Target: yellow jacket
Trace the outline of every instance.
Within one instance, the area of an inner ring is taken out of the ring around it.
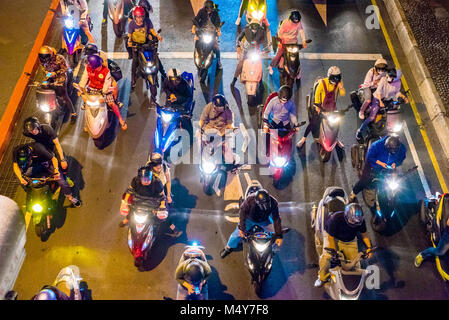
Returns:
[[[322,105],[325,96],[325,92],[323,84],[321,80],[320,80],[317,88],[315,92],[315,94],[314,103],[317,104]],[[335,85],[330,83],[328,78],[323,79],[326,85],[327,91],[330,92],[334,90],[335,86]],[[346,92],[343,86],[343,82],[339,82],[341,83],[341,87],[338,88],[336,93],[336,99],[339,93],[341,96],[345,96]]]

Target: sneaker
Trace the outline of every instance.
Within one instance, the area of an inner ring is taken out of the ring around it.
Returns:
[[[327,281],[323,281],[318,277],[314,284],[314,287],[318,288],[322,287],[325,283]]]
[[[121,123],[121,129],[125,131],[126,129],[127,131],[127,125],[125,121],[122,125]]]
[[[414,263],[415,267],[419,268],[423,261],[423,258],[421,254],[418,254],[415,259]]]
[[[224,258],[232,252],[232,249],[225,247],[226,248],[223,248],[220,252],[220,257],[223,258]]]
[[[128,224],[129,220],[127,219],[125,219],[119,223],[119,226],[120,228],[124,227]]]
[[[81,206],[81,202],[80,200],[73,197],[70,200],[72,204],[73,207],[79,207]]]
[[[70,123],[73,124],[76,122],[77,117],[77,113],[73,113],[72,112],[71,117]]]

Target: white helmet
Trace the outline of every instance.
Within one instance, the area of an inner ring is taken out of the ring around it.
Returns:
[[[327,77],[328,77],[330,82],[335,84],[341,81],[341,72],[340,68],[336,66],[333,66],[328,69]]]
[[[382,58],[378,59],[377,59],[374,65],[374,67],[384,69],[386,68],[388,64],[386,60]]]

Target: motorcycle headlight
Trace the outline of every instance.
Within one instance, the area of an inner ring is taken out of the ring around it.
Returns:
[[[395,191],[399,188],[399,184],[396,180],[392,179],[387,181],[387,184],[390,190]]]
[[[161,112],[161,116],[164,123],[169,123],[173,117],[173,114]]]
[[[255,241],[253,241],[253,243],[255,247],[258,252],[262,252],[266,250],[268,247],[270,243],[271,242],[267,242],[262,244],[258,243]]]
[[[288,47],[287,50],[289,53],[294,53],[298,52],[298,48],[296,47]]]
[[[50,110],[50,108],[48,104],[42,104],[41,106],[40,104],[40,109],[44,112],[49,112]]]
[[[72,18],[67,18],[64,20],[64,24],[67,29],[72,29],[74,26],[74,22]]]
[[[260,60],[260,55],[256,52],[254,52],[250,54],[250,57],[251,61],[255,62],[256,61]]]
[[[286,165],[287,161],[287,159],[283,157],[276,157],[273,161],[273,162],[276,167],[284,167]]]
[[[153,62],[151,61],[150,61],[147,63],[147,67],[152,67],[153,66]]]
[[[253,11],[252,14],[251,14],[254,19],[260,21],[263,17],[264,14],[263,11]]]
[[[34,204],[32,207],[32,210],[37,213],[41,213],[43,209],[43,208],[40,204],[36,203],[38,204]]]
[[[208,34],[206,34],[202,36],[202,41],[207,44],[209,44],[213,39],[212,35]]]
[[[334,125],[338,123],[339,123],[340,119],[340,117],[335,115],[332,115],[327,118],[330,124]]]
[[[214,163],[205,161],[206,162],[202,162],[201,167],[202,165],[202,171],[207,174],[210,174],[214,172],[216,168]]]
[[[134,218],[135,222],[138,224],[143,224],[145,223],[147,219],[147,215],[136,215],[135,213]]]

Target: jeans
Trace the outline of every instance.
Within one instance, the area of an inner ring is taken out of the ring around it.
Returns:
[[[363,136],[368,127],[369,124],[374,121],[378,112],[380,108],[380,101],[376,98],[374,98],[371,103],[371,107],[369,116],[365,119],[360,128],[358,131]],[[362,112],[363,108],[363,106],[361,110]]]
[[[366,162],[363,169],[362,174],[359,180],[355,185],[353,188],[353,193],[357,195],[360,192],[364,189],[372,182],[373,178],[373,174],[372,169],[368,162]]]
[[[241,237],[239,235],[239,231],[238,224],[236,228],[234,231],[231,235],[228,241],[227,246],[232,249],[236,249],[241,241]],[[269,219],[265,221],[259,222],[255,222],[249,219],[246,219],[246,231],[249,231],[255,225],[257,225],[261,227],[266,227],[271,224],[273,223],[272,219],[270,216]]]
[[[440,239],[436,247],[430,247],[420,253],[423,259],[428,259],[432,257],[445,255],[446,253],[449,249],[449,227],[446,227],[443,231]]]

